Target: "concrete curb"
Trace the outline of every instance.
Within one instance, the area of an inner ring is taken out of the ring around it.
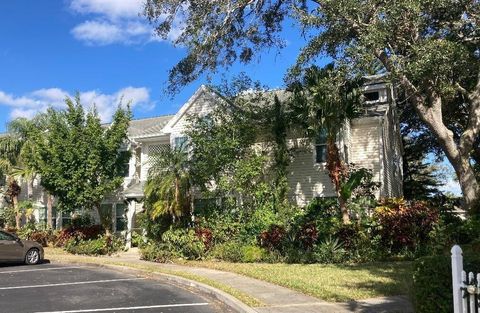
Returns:
[[[138,275],[146,275],[154,279],[165,279],[171,283],[179,285],[188,288],[194,288],[222,303],[237,313],[258,313],[257,311],[247,305],[231,295],[221,290],[203,283],[170,274],[150,272],[146,270],[138,269],[125,266],[110,264],[102,264],[89,262],[69,261],[61,262],[63,261],[54,261],[51,263],[61,263],[78,264],[102,268],[110,268],[119,269],[123,272],[132,273]]]

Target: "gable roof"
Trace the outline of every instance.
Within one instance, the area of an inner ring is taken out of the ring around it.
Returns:
[[[166,134],[162,130],[165,126],[175,115],[164,115],[166,116],[161,116],[149,118],[135,120],[131,120],[128,130],[128,137],[133,139],[138,138],[143,138],[147,137],[160,136]]]
[[[201,85],[197,90],[190,98],[170,120],[165,126],[163,130],[164,133],[170,133],[177,122],[187,113],[190,108],[197,100],[203,94],[211,91],[209,88],[204,85]],[[217,94],[212,92],[212,94]]]

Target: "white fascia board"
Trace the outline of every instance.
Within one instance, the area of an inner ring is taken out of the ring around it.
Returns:
[[[370,91],[375,91],[387,88],[387,84],[385,83],[374,83],[370,84],[366,84],[362,86],[362,90],[367,92]]]
[[[144,139],[156,137],[164,137],[169,135],[162,132],[160,133],[155,133],[147,135],[134,136],[128,137],[131,139],[137,141],[142,141],[142,139]]]
[[[208,88],[204,85],[201,85],[197,90],[190,98],[180,109],[174,116],[164,127],[162,130],[163,133],[167,133],[167,134],[171,133],[174,126],[187,112],[189,109],[201,95],[205,92],[207,92]]]
[[[144,136],[136,138],[135,137],[135,142],[139,143],[144,142],[148,142],[165,141],[169,143],[170,139],[170,135],[169,134],[165,134],[157,135],[159,134],[154,134],[152,135]]]

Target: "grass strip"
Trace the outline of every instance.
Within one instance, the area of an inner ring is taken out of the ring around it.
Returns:
[[[353,265],[317,264],[288,264],[280,263],[276,264],[256,263],[237,263],[206,261],[186,261],[178,264],[196,267],[202,267],[236,273],[286,287],[312,296],[328,302],[341,302],[388,296],[403,295],[409,295],[412,283],[412,262],[383,262]]]

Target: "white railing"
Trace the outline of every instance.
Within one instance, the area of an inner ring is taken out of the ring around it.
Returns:
[[[463,268],[463,259],[462,250],[459,245],[454,245],[451,250],[452,277],[453,293],[453,299],[454,313],[479,313],[480,282],[480,274],[475,274],[471,272],[467,274]]]

